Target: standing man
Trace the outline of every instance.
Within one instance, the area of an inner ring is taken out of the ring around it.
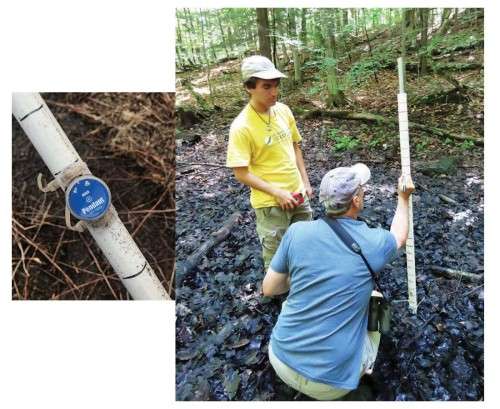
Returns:
[[[271,336],[269,347],[270,361],[278,376],[286,383],[300,392],[319,400],[333,400],[341,397],[357,387],[361,376],[365,373],[371,373],[377,355],[380,338],[379,332],[367,330],[369,300],[373,289],[372,276],[360,255],[349,249],[324,220],[320,219],[307,223],[296,223],[288,229],[274,257],[263,281],[263,294],[269,296],[289,292]],[[409,198],[415,186],[410,179],[403,188],[402,178],[399,179],[397,208],[389,231],[379,228],[370,228],[357,218],[364,205],[364,185],[370,177],[370,170],[363,163],[352,166],[333,169],[323,177],[320,187],[320,200],[324,206],[327,217],[335,219],[359,245],[372,269],[378,273],[396,254],[396,250],[405,244],[408,234],[408,210]]]
[[[251,188],[251,204],[256,214],[256,228],[262,247],[265,270],[267,268],[286,230],[290,224],[300,220],[311,220],[313,214],[308,200],[312,195],[312,190],[305,167],[300,145],[301,138],[292,113],[287,105],[277,102],[280,79],[287,77],[275,68],[272,62],[266,57],[255,55],[243,60],[241,70],[245,89],[250,98],[249,102],[232,123],[230,130],[226,166],[233,168],[236,179]]]

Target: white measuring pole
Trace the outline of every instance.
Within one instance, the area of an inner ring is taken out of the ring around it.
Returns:
[[[81,174],[75,173],[75,167],[84,173],[88,173],[88,169],[46,104],[38,93],[13,93],[13,114],[56,180],[64,191],[71,179]],[[132,297],[134,299],[167,300],[169,296],[142,253],[120,219],[112,203],[106,214],[99,220],[92,222],[83,222]]]
[[[404,89],[404,67],[402,58],[398,58],[399,92],[397,96],[400,138],[400,145],[402,174],[404,183],[411,177],[410,158],[409,133],[408,123],[407,96]],[[409,201],[409,229],[408,238],[406,242],[407,273],[408,287],[408,298],[410,310],[415,314],[417,311],[417,297],[416,284],[415,259],[413,221],[413,214],[412,197],[410,194]]]

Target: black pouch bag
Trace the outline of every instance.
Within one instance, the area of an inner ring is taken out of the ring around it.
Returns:
[[[337,220],[326,217],[322,218],[332,229],[347,247],[361,256],[371,274],[373,280],[375,284],[375,288],[381,295],[372,295],[370,298],[367,330],[372,331],[379,331],[381,334],[386,335],[390,332],[390,324],[392,316],[391,306],[390,304],[383,295],[374,272],[363,254],[359,245],[340,224]]]
[[[378,295],[371,295],[369,304],[368,327],[368,331],[378,331],[382,334],[386,335],[386,334],[390,333],[390,324],[392,315],[390,303],[382,296]]]

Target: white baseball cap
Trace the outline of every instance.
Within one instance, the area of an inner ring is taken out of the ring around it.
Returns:
[[[319,199],[331,213],[341,213],[346,211],[349,207],[352,199],[360,187],[366,184],[371,177],[371,173],[368,167],[362,163],[358,163],[350,167],[341,167],[331,170],[325,174],[321,181]]]
[[[263,56],[258,55],[254,55],[244,59],[242,63],[241,70],[243,81],[245,81],[252,77],[263,79],[269,79],[286,78],[287,76],[276,69],[273,63],[267,58]]]

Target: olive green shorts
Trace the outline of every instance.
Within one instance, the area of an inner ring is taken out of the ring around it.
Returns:
[[[291,210],[282,210],[279,206],[259,208],[255,209],[256,217],[256,228],[261,244],[265,270],[267,269],[288,227],[293,223],[299,221],[308,221],[312,220],[312,210],[308,199],[306,197],[305,202]]]

